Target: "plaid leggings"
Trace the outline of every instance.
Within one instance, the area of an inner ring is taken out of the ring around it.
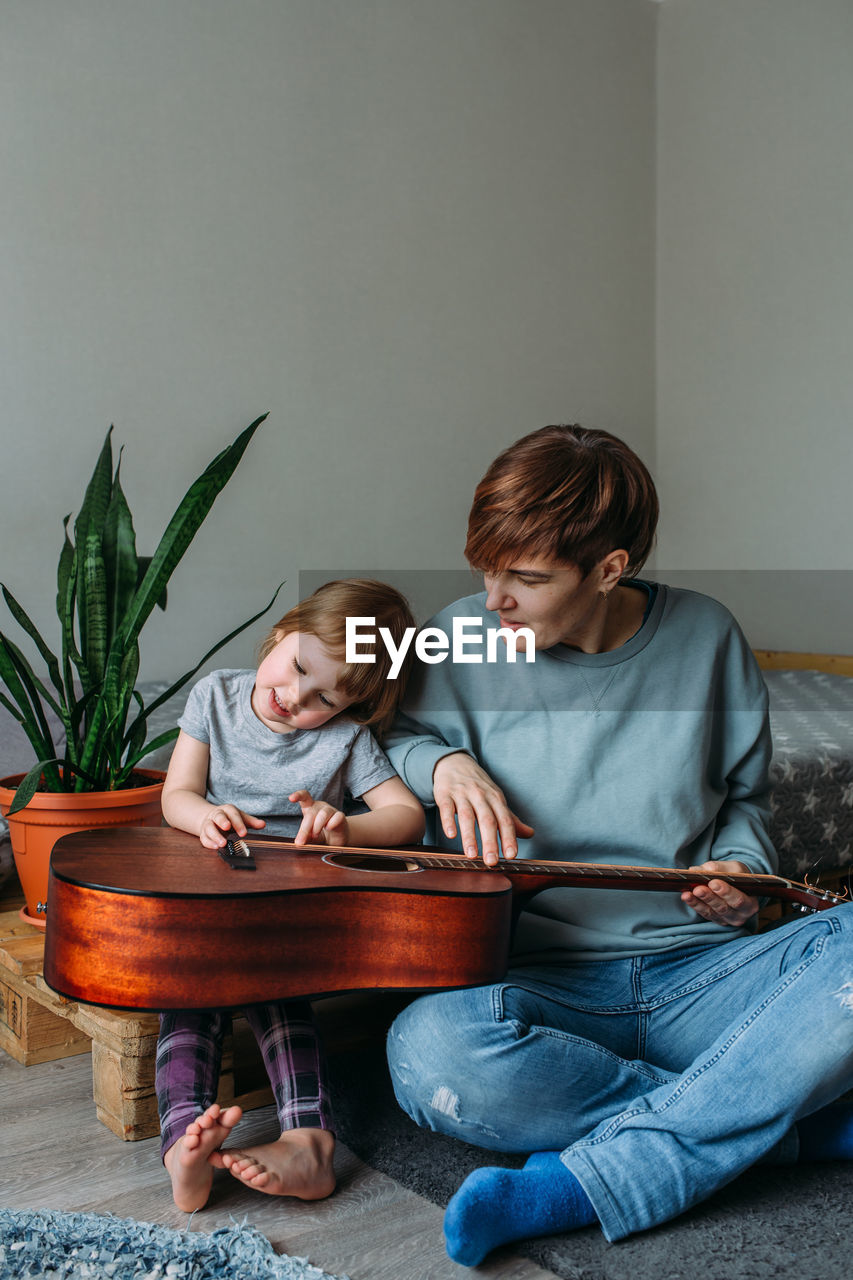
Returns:
[[[155,1083],[161,1129],[161,1151],[162,1155],[184,1134],[186,1127],[215,1101],[219,1083],[224,1036],[230,1028],[230,1014],[220,1009],[189,1011],[171,1011],[160,1014],[160,1032],[157,1045]],[[303,1127],[329,1129],[333,1128],[323,1057],[309,1004],[302,1000],[251,1006],[242,1010],[259,1044],[273,1091],[281,1130]]]

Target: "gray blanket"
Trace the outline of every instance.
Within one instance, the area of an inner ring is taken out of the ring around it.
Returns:
[[[769,690],[774,753],[771,769],[772,791],[771,835],[780,856],[782,874],[796,879],[828,869],[849,867],[853,862],[853,679],[811,671],[765,671],[764,676]]]

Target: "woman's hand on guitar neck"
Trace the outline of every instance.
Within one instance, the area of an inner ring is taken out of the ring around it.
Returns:
[[[681,894],[681,899],[703,918],[714,923],[738,926],[743,924],[758,912],[760,904],[757,898],[744,894],[741,890],[723,880],[713,880],[706,884],[699,885]],[[751,869],[738,860],[710,861],[698,866],[688,868],[688,871],[700,871],[705,873],[732,874],[751,874]]]
[[[489,865],[495,865],[500,856],[510,859],[517,855],[517,838],[531,838],[535,830],[511,811],[501,790],[472,757],[465,752],[455,752],[441,758],[436,764],[433,775],[434,796],[444,834],[449,838],[455,837],[458,831],[465,856],[473,858],[479,856],[476,835],[479,827],[483,859]]]

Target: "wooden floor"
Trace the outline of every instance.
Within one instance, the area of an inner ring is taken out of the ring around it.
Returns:
[[[244,1187],[226,1173],[218,1172],[210,1204],[190,1219],[173,1206],[156,1138],[128,1144],[113,1135],[96,1119],[91,1096],[91,1066],[88,1054],[24,1068],[0,1051],[0,1096],[3,1102],[0,1132],[1,1203],[5,1207],[105,1213],[204,1232],[245,1220],[264,1234],[278,1251],[306,1258],[324,1270],[356,1280],[458,1280],[473,1273],[449,1261],[442,1246],[442,1210],[361,1163],[350,1151],[340,1147],[337,1163],[340,1188],[329,1200],[310,1204],[265,1196]],[[476,1276],[511,1280],[554,1280],[550,1274],[505,1250],[476,1271]],[[268,1139],[276,1127],[272,1107],[246,1114],[244,1140]]]
[[[466,1276],[512,1280],[553,1280],[553,1276],[507,1249],[498,1252],[474,1273],[449,1261],[443,1247],[441,1209],[368,1167],[344,1147],[337,1150],[338,1191],[327,1200],[309,1204],[292,1199],[272,1198],[244,1187],[224,1171],[217,1173],[209,1206],[189,1218],[173,1206],[167,1177],[160,1161],[158,1139],[124,1143],[97,1120],[92,1099],[91,1058],[86,1054],[25,1068],[0,1050],[0,1205],[9,1208],[35,1208],[102,1213],[203,1232],[244,1220],[265,1235],[279,1252],[302,1257],[328,1272],[358,1280],[459,1280]],[[248,1113],[241,1124],[241,1141],[267,1140],[277,1132],[272,1107]]]

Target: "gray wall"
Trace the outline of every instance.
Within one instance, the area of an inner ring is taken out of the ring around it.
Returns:
[[[511,439],[548,421],[579,420],[624,434],[655,468],[663,503],[658,570],[720,595],[734,606],[756,646],[851,651],[851,563],[853,207],[853,9],[848,0],[312,0],[0,0],[0,180],[3,486],[0,575],[48,627],[62,516],[76,506],[107,426],[114,421],[141,550],[150,550],[186,485],[241,426],[266,409],[271,414],[174,582],[169,613],[149,627],[143,650],[146,675],[173,675],[287,579],[282,609],[319,576],[362,569],[412,583],[421,613],[445,587],[439,571],[459,568],[470,491],[487,462]],[[260,626],[220,660],[249,663]]]
[[[658,7],[647,0],[19,0],[0,0],[0,117],[3,121],[0,282],[3,466],[2,576],[39,620],[49,626],[62,516],[77,506],[107,426],[114,421],[141,552],[150,551],[187,484],[237,430],[266,409],[271,414],[174,581],[169,612],[145,633],[144,672],[152,677],[174,675],[287,579],[282,608],[297,598],[299,572],[459,568],[470,492],[485,466],[504,444],[549,421],[579,420],[618,431],[654,460],[654,43]],[[230,646],[222,662],[251,663],[253,640]]]
[[[853,653],[853,191],[853,4],[844,0],[669,0],[660,7],[658,58],[658,308],[657,467],[664,513],[657,561],[665,573],[677,567],[699,588],[717,593],[735,608],[753,643],[760,647]]]

